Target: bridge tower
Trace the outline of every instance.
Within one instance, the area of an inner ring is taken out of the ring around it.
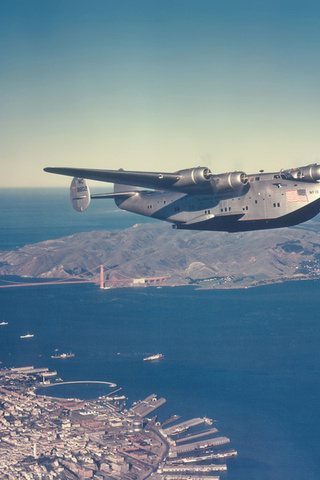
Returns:
[[[103,289],[104,287],[104,269],[103,265],[100,265],[100,288]]]

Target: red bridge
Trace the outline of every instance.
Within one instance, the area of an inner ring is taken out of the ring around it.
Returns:
[[[138,285],[152,285],[160,283],[167,279],[169,276],[153,277],[132,278],[107,267],[100,265],[84,273],[70,277],[70,279],[60,279],[44,281],[35,281],[17,282],[10,280],[0,279],[0,288],[6,288],[34,286],[57,285],[92,283],[96,284],[99,283],[101,289],[107,288],[111,288],[111,285],[117,283],[128,283]],[[90,275],[90,279],[85,277]],[[104,274],[106,269],[106,275]]]

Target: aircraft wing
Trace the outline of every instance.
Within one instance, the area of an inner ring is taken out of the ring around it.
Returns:
[[[43,171],[50,173],[88,179],[105,182],[117,183],[125,185],[130,185],[140,187],[156,189],[174,189],[175,184],[181,179],[178,173],[164,173],[129,171],[119,170],[107,170],[72,168],[48,167]]]

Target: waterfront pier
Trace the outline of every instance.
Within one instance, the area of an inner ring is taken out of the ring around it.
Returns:
[[[173,466],[169,465],[163,467],[162,472],[165,473],[169,472],[174,473],[209,473],[215,471],[227,471],[227,465],[225,464],[212,464],[208,465],[197,465]]]
[[[196,476],[192,475],[193,476],[187,475],[175,474],[171,474],[169,475],[165,475],[165,480],[220,480],[220,476],[206,476],[200,475]]]
[[[163,398],[157,399],[156,395],[154,394],[149,396],[144,400],[143,401],[139,401],[131,407],[130,411],[142,417],[146,416],[165,403],[167,401]]]
[[[226,437],[215,437],[217,438],[213,438],[196,442],[195,442],[188,444],[176,446],[172,446],[170,450],[169,456],[173,457],[183,453],[202,449],[226,444],[230,442],[230,439]]]
[[[204,417],[205,418],[196,418],[186,421],[180,423],[176,425],[163,429],[164,434],[168,436],[175,435],[184,432],[190,428],[193,427],[203,424],[208,422],[208,419]]]
[[[196,439],[196,438],[200,438],[205,436],[209,436],[210,435],[218,432],[218,429],[214,428],[212,428],[210,429],[199,433],[186,435],[176,440],[176,444],[181,443]]]

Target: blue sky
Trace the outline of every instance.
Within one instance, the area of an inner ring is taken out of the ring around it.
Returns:
[[[208,166],[216,173],[238,169],[251,173],[260,169],[273,170],[320,161],[320,5],[316,1],[202,0],[102,0],[22,0],[1,0],[0,5],[0,154],[2,169],[0,186],[68,186],[70,179],[53,176],[42,172],[44,166],[63,166],[160,171],[170,171],[198,165]]]

